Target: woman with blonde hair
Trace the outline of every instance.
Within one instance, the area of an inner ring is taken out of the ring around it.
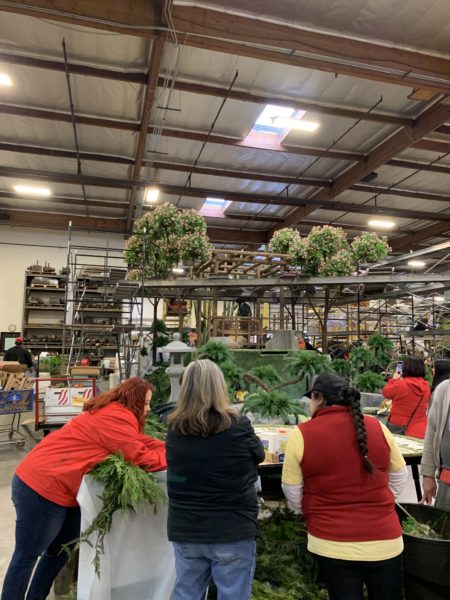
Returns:
[[[218,600],[249,600],[255,565],[258,503],[254,484],[257,478],[257,465],[264,460],[264,450],[248,419],[230,407],[227,388],[221,369],[209,359],[193,361],[184,372],[177,408],[170,416],[167,446],[169,510],[168,523],[168,537],[174,544],[176,567],[176,581],[173,600],[203,600],[210,580],[214,581],[218,591]]]

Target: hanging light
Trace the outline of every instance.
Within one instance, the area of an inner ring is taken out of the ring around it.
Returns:
[[[145,201],[151,203],[155,203],[158,199],[160,191],[159,188],[155,187],[147,187],[145,193]]]
[[[391,229],[395,227],[396,223],[392,221],[384,220],[380,220],[374,219],[368,221],[368,226],[369,226],[376,229]]]
[[[178,263],[178,265],[177,265],[172,268],[172,272],[175,274],[184,274],[185,270],[183,265],[181,264],[183,263]]]
[[[422,268],[426,266],[426,264],[424,261],[418,260],[411,260],[407,262],[408,265],[413,268]]]

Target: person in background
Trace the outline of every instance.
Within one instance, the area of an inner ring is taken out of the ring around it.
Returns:
[[[319,352],[319,350],[312,345],[306,337],[302,334],[301,334],[298,339],[298,345],[300,350],[309,350],[317,352]]]
[[[298,425],[288,438],[282,474],[282,488],[291,508],[297,512],[303,512],[308,533],[308,550],[314,554],[332,600],[364,600],[363,586],[366,586],[369,600],[403,600],[403,593],[401,557],[403,549],[402,531],[395,509],[395,497],[399,495],[407,479],[407,469],[403,458],[391,434],[376,418],[362,415],[360,407],[360,392],[348,386],[345,379],[333,373],[325,373],[317,377],[311,390],[306,394],[311,400],[311,420]]]
[[[431,386],[431,393],[428,410],[431,406],[434,398],[434,393],[439,384],[449,379],[450,375],[450,359],[448,358],[435,359],[433,366],[433,378]]]
[[[427,422],[426,414],[431,391],[429,385],[425,378],[425,364],[422,358],[415,356],[409,356],[403,363],[402,372],[397,371],[382,390],[384,398],[392,400],[392,404],[387,426],[394,434],[402,434],[422,439],[424,439]]]
[[[422,502],[429,505],[436,498],[434,506],[443,510],[450,511],[450,382],[448,377],[433,390],[433,401],[428,413],[428,419],[421,462],[423,479],[423,493]]]
[[[417,322],[414,326],[414,330],[417,331],[424,331],[428,329],[430,329],[429,320],[427,316],[425,316],[420,319]]]
[[[32,368],[33,364],[32,356],[29,350],[23,346],[24,338],[18,336],[15,340],[15,346],[7,350],[4,355],[4,361],[16,361],[27,366],[29,370]]]
[[[150,404],[152,392],[151,384],[135,376],[116,388],[87,401],[82,414],[72,419],[63,427],[44,438],[24,459],[18,466],[12,482],[12,498],[17,514],[14,552],[4,580],[1,600],[23,600],[34,568],[40,556],[26,596],[27,600],[43,600],[47,598],[54,580],[66,561],[68,555],[60,548],[80,535],[80,512],[76,498],[83,476],[111,454],[121,452],[125,459],[150,471],[166,470],[165,443],[142,434]]]
[[[168,418],[169,427],[167,445],[169,511],[168,518],[168,538],[173,543],[175,554],[176,578],[173,600],[203,600],[210,579],[215,582],[220,600],[250,600],[255,562],[258,506],[255,485],[257,478],[257,465],[264,460],[264,450],[248,419],[230,406],[226,383],[219,367],[207,358],[190,363],[184,372],[177,408]]]
[[[238,317],[252,317],[252,311],[250,305],[246,302],[245,302],[241,299],[237,298],[239,299],[236,299],[237,307],[237,313],[236,313]]]

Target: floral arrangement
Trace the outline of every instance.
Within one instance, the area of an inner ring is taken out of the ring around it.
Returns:
[[[385,236],[380,237],[375,232],[364,232],[353,240],[351,247],[353,254],[354,260],[357,264],[372,263],[384,259],[391,250],[386,238]]]
[[[269,251],[276,254],[289,254],[293,252],[300,241],[300,235],[298,231],[291,228],[284,228],[276,231],[270,241],[269,246]]]
[[[212,251],[212,247],[207,236],[207,227],[203,218],[193,209],[179,211],[173,204],[163,203],[150,212],[145,214],[136,221],[134,233],[127,242],[124,254],[129,270],[128,279],[137,280],[148,278],[164,279],[170,276],[172,268],[180,263],[191,266],[198,262],[204,262],[210,258]]]

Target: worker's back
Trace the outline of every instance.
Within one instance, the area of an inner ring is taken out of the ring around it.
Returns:
[[[20,363],[20,364],[24,364],[31,368],[32,364],[32,360],[31,353],[25,348],[21,345],[15,345],[15,346],[7,350],[4,356],[4,361],[16,361]]]

